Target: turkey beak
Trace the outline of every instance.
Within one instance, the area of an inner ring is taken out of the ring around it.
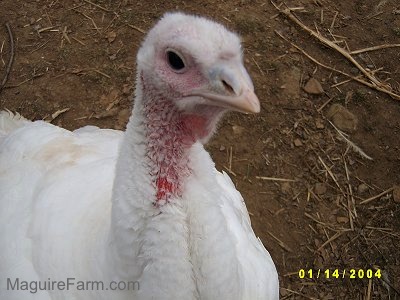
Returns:
[[[192,96],[199,96],[205,99],[207,104],[226,108],[245,113],[256,113],[260,112],[260,103],[258,98],[254,92],[254,88],[250,78],[245,68],[240,63],[239,67],[222,65],[212,68],[209,73],[210,83],[210,87],[206,89],[195,89],[189,94]]]

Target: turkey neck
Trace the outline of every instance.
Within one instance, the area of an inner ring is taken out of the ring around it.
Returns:
[[[155,194],[151,199],[153,204],[158,207],[164,205],[174,199],[178,199],[182,196],[183,182],[191,173],[189,166],[189,151],[195,140],[192,129],[189,124],[190,119],[194,116],[183,116],[172,102],[148,87],[144,86],[144,100],[140,105],[142,109],[140,114],[144,117],[142,125],[144,130],[147,166]]]
[[[140,75],[137,80],[136,95],[133,112],[128,124],[121,146],[116,168],[112,199],[111,228],[108,241],[107,265],[111,265],[113,270],[105,271],[124,280],[138,280],[142,291],[152,294],[156,285],[167,294],[176,297],[170,299],[196,299],[196,288],[192,276],[188,276],[192,271],[188,244],[189,232],[186,217],[187,205],[181,198],[185,182],[192,172],[189,166],[189,156],[190,148],[196,142],[195,134],[205,121],[200,117],[180,113],[171,100],[159,94],[156,89],[142,84],[144,78]],[[170,274],[172,264],[176,274]],[[177,286],[178,282],[186,289]]]

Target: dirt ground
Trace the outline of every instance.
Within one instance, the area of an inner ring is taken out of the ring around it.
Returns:
[[[217,134],[208,146],[218,168],[228,172],[245,198],[255,230],[273,257],[279,272],[282,299],[400,299],[400,100],[388,95],[310,60],[296,45],[320,63],[368,82],[358,67],[336,51],[324,45],[289,18],[279,13],[271,2],[258,0],[213,1],[169,1],[99,0],[37,1],[3,0],[0,5],[0,85],[6,73],[11,48],[5,22],[10,23],[15,41],[15,60],[4,88],[0,93],[0,109],[14,110],[31,119],[45,119],[70,130],[89,124],[105,128],[124,129],[132,106],[131,94],[133,90],[136,52],[145,33],[165,11],[177,10],[208,16],[222,23],[242,36],[246,61],[262,105],[261,114],[248,116],[232,113],[224,119]],[[400,43],[400,6],[396,0],[366,0],[344,1],[322,0],[291,0],[285,3],[295,9],[294,14],[309,28],[318,32],[344,49],[351,51],[379,45]],[[365,70],[380,82],[376,86],[400,94],[400,47],[391,47],[351,55]],[[350,269],[357,270],[352,279]],[[334,269],[340,270],[339,276],[335,276]]]

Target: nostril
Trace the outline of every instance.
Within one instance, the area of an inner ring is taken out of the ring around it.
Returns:
[[[222,80],[222,83],[226,90],[230,93],[234,94],[234,90],[231,85],[230,85],[224,80]]]

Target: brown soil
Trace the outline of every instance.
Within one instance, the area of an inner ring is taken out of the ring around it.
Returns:
[[[131,0],[114,1],[2,0],[0,6],[0,85],[6,70],[10,48],[5,22],[11,25],[15,38],[15,61],[5,88],[0,94],[0,108],[19,112],[27,118],[52,120],[54,124],[72,129],[90,124],[105,128],[124,129],[132,106],[131,95],[134,83],[135,53],[146,31],[166,11],[179,10],[211,17],[240,33],[243,38],[246,61],[262,103],[262,112],[256,116],[229,114],[208,146],[219,170],[227,170],[245,198],[255,230],[273,257],[280,274],[281,299],[400,299],[400,200],[390,191],[365,204],[360,202],[400,184],[400,102],[361,84],[352,82],[332,87],[348,78],[318,66],[277,35],[275,29],[324,64],[357,76],[361,73],[344,58],[303,31],[292,21],[279,14],[269,1],[236,0],[229,2],[209,0],[195,1],[142,2]],[[333,40],[330,30],[341,46],[354,50],[382,44],[398,44],[400,40],[400,7],[393,1],[374,1],[292,0],[287,3],[290,7],[305,7],[295,13],[306,25]],[[370,70],[378,70],[374,75],[392,88],[393,92],[400,93],[400,48],[389,48],[353,55],[359,63]],[[336,126],[347,130],[348,138],[374,160],[367,160],[347,144],[327,119],[332,104],[342,104],[341,108],[330,113]],[[349,279],[350,269],[381,269],[381,278]],[[303,88],[310,78],[315,78],[326,92],[319,95],[307,94]],[[326,269],[340,269],[340,277],[327,279],[323,275]],[[299,269],[314,270],[314,278],[299,278]],[[58,116],[51,115],[66,108],[70,109]],[[277,177],[295,181],[278,181]]]

